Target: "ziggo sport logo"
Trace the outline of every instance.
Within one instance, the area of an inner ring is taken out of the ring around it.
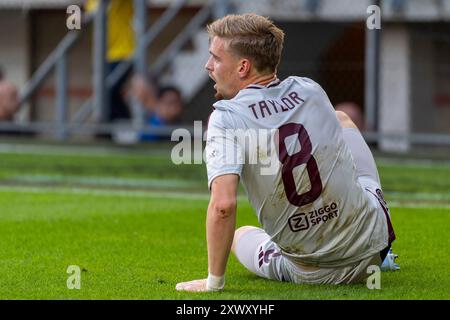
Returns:
[[[306,213],[299,213],[292,216],[289,220],[289,224],[290,228],[293,232],[297,232],[303,230],[307,230],[312,226],[316,226],[322,223],[325,223],[330,220],[338,217],[338,205],[334,202],[330,204],[316,210],[310,211]]]

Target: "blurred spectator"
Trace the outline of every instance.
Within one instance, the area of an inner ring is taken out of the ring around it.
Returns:
[[[5,78],[0,68],[0,121],[9,121],[13,120],[14,115],[18,109],[19,105],[18,104],[18,95],[16,87],[9,81]]]
[[[139,75],[135,75],[131,80],[128,88],[127,95],[129,101],[136,100],[145,108],[145,127],[162,127],[172,125],[179,123],[183,110],[183,103],[181,93],[178,88],[171,86],[165,86],[158,88],[156,80],[149,75],[145,76]],[[140,141],[153,141],[170,139],[170,135],[164,135],[145,133],[140,134]]]
[[[160,89],[158,97],[159,97],[156,110],[155,117],[159,119],[163,124],[172,125],[177,123],[180,119],[183,109],[182,97],[180,91],[176,87],[172,86],[165,86]]]
[[[174,125],[179,122],[183,109],[183,104],[180,91],[175,86],[166,86],[159,89],[158,99],[154,109],[149,114],[146,121],[146,125],[152,127],[162,127],[170,125]],[[170,134],[161,135],[157,134],[141,133],[141,141],[170,140]]]
[[[132,58],[135,48],[135,36],[133,27],[134,9],[132,0],[110,0],[107,10],[107,60],[108,64],[107,73],[109,74],[113,72],[117,66],[123,62]],[[112,88],[108,94],[108,99],[110,108],[106,117],[107,122],[114,122],[117,120],[130,118],[130,111],[125,101],[121,91],[124,84],[128,76],[127,72]],[[98,6],[98,0],[87,0],[86,5],[86,11],[91,12],[96,10]]]
[[[137,101],[144,107],[148,114],[155,112],[158,99],[158,88],[155,80],[150,76],[136,75],[132,77],[127,94],[127,99],[133,99]],[[133,103],[132,100],[129,104]]]
[[[351,102],[344,102],[336,105],[335,108],[336,111],[341,111],[346,113],[352,120],[361,132],[365,130],[365,120],[363,114],[362,109],[358,104]]]

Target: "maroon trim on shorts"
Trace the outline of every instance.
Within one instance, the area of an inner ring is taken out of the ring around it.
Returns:
[[[375,197],[379,202],[385,214],[387,221],[388,230],[389,240],[389,246],[396,238],[395,233],[392,225],[388,211],[388,209],[384,200],[385,199],[380,199],[380,198],[377,194],[373,193],[370,189],[366,188],[366,190],[370,192],[371,194],[375,196]]]

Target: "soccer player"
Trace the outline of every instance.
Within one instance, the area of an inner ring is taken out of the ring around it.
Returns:
[[[284,33],[267,18],[253,14],[229,15],[210,24],[207,29],[210,36],[210,56],[205,67],[215,83],[217,101],[208,123],[206,154],[208,183],[211,193],[206,222],[208,257],[208,278],[178,283],[175,289],[195,292],[220,290],[224,288],[226,263],[231,250],[246,268],[257,275],[269,279],[299,283],[325,284],[357,283],[368,277],[367,268],[371,265],[380,265],[386,256],[395,237],[388,210],[381,191],[380,181],[372,154],[356,126],[344,112],[335,112],[324,90],[311,79],[291,76],[281,82],[276,75],[283,45]],[[262,227],[245,226],[235,230],[238,181],[243,183],[252,206]],[[258,132],[272,132],[271,143],[255,143]],[[255,155],[270,159],[273,170],[264,171],[267,161],[250,162],[245,160]],[[229,132],[245,133],[254,130],[257,134],[249,134],[246,141],[238,140]]]

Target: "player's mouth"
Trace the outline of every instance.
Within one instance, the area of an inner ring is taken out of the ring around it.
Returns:
[[[209,75],[209,76],[215,83],[213,87],[215,90],[218,95],[218,89],[217,82],[214,78],[210,72]]]

